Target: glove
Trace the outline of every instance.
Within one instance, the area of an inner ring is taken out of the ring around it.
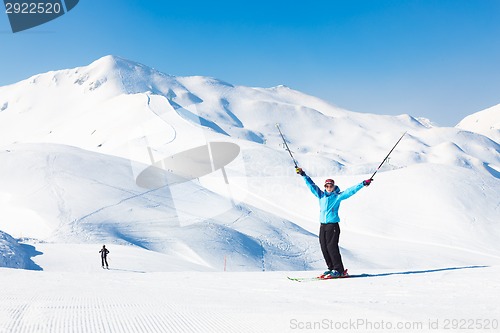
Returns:
[[[302,176],[306,175],[305,174],[305,172],[301,169],[303,168],[296,167],[296,173]]]
[[[369,180],[364,180],[363,183],[364,186],[369,186],[373,180],[374,179],[367,179]]]

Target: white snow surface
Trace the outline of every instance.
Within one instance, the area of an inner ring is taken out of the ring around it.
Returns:
[[[500,147],[498,139],[498,106],[466,117],[456,128],[437,127],[429,120],[408,115],[393,116],[353,113],[284,86],[261,88],[235,86],[210,77],[175,77],[115,56],[106,56],[87,66],[41,74],[0,89],[0,268],[0,332],[226,332],[417,331],[499,330],[500,260]],[[333,178],[342,190],[369,178],[399,137],[408,132],[377,174],[372,184],[341,204],[341,249],[345,265],[351,274],[371,274],[364,277],[327,281],[295,282],[286,277],[315,277],[325,269],[317,238],[318,202],[297,174],[275,126],[278,122],[299,165],[321,186],[325,178]],[[212,142],[232,143],[240,147],[236,159],[222,163]],[[110,251],[110,270],[102,270],[98,251],[104,243]],[[197,173],[191,177],[172,175],[183,167]],[[150,186],[141,188],[145,174]]]
[[[478,133],[482,134],[489,137],[494,141],[499,142],[500,140],[500,104],[499,104],[478,112],[470,115],[464,118],[456,127]]]

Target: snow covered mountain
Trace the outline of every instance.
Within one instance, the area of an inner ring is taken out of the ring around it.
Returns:
[[[434,127],[430,120],[404,115],[394,117],[349,112],[284,86],[263,88],[236,86],[208,77],[174,77],[120,57],[106,56],[84,67],[41,74],[0,89],[0,280],[4,290],[0,296],[0,331],[59,332],[287,332],[349,329],[411,331],[454,329],[460,324],[472,329],[497,330],[500,247],[500,148],[498,140],[498,109],[469,116],[455,128]],[[299,164],[319,184],[332,176],[343,190],[369,177],[402,133],[407,133],[371,185],[341,204],[341,245],[344,262],[352,274],[372,273],[367,277],[298,284],[284,275],[315,276],[314,272],[282,272],[324,270],[317,237],[318,203],[297,175],[274,124],[279,123]],[[98,251],[104,242],[110,250],[110,271],[100,269]],[[238,273],[234,271],[274,271]]]
[[[108,243],[143,248],[145,255],[159,252],[167,263],[161,270],[268,270],[321,269],[323,265],[317,242],[317,204],[294,169],[275,126],[279,123],[298,162],[319,184],[326,178],[334,177],[342,189],[368,178],[401,134],[409,132],[370,186],[342,205],[341,217],[344,228],[342,245],[350,267],[419,267],[438,266],[443,262],[455,264],[481,264],[500,261],[500,211],[500,144],[495,137],[474,133],[465,120],[455,128],[433,127],[429,121],[408,115],[384,116],[351,112],[286,87],[256,88],[237,86],[208,77],[177,77],[164,74],[146,66],[114,56],[106,56],[85,67],[44,73],[12,85],[0,87],[0,230],[15,237],[51,243],[93,244]],[[216,150],[216,143],[237,148],[232,158],[220,157],[226,150]]]
[[[475,113],[464,118],[456,127],[462,129],[482,134],[492,139],[493,141],[500,142],[500,104],[498,104],[482,111]]]
[[[31,257],[40,254],[42,254],[35,250],[33,246],[25,244],[19,244],[18,241],[13,238],[10,235],[0,231],[0,267],[17,268],[27,269],[34,270],[38,270],[41,268],[31,260]]]

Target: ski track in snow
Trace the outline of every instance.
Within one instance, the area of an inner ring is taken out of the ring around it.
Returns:
[[[166,281],[158,280],[155,275],[142,274],[139,278],[133,273],[116,270],[97,272],[91,274],[45,272],[41,275],[34,276],[20,270],[16,270],[6,275],[19,273],[22,280],[30,281],[31,285],[23,286],[12,280],[0,279],[8,289],[0,295],[0,332],[18,332],[22,333],[39,332],[258,332],[262,329],[252,330],[260,325],[245,318],[245,313],[240,313],[237,305],[235,311],[230,310],[230,305],[211,304],[204,286],[192,282],[188,275],[176,279],[166,275]]]
[[[0,309],[1,317],[0,332],[127,332],[233,332],[250,331],[244,323],[238,324],[234,321],[227,321],[228,314],[199,309],[199,305],[185,306],[180,306],[166,300],[153,299],[134,295],[132,301],[128,292],[108,294],[104,290],[104,295],[98,296],[70,295],[72,294],[61,295],[57,293],[53,296],[47,295],[18,296],[12,295],[0,295]]]
[[[0,296],[0,332],[55,332],[265,332],[324,331],[298,328],[293,323],[320,322],[326,320],[345,322],[363,320],[375,323],[421,323],[418,330],[403,330],[399,332],[426,331],[428,323],[435,320],[480,318],[498,322],[497,298],[500,285],[497,278],[499,267],[445,267],[420,271],[372,271],[370,277],[332,280],[309,283],[299,283],[287,280],[286,275],[309,277],[318,272],[262,272],[242,273],[148,272],[142,273],[123,270],[102,270],[94,266],[94,271],[85,273],[52,271],[38,272],[10,269],[0,269],[0,284],[3,290]],[[374,331],[360,327],[359,331]]]

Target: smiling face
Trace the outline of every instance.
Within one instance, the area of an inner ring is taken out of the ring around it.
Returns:
[[[334,181],[331,179],[327,179],[325,182],[324,188],[325,186],[325,191],[329,193],[333,192],[335,185]]]

